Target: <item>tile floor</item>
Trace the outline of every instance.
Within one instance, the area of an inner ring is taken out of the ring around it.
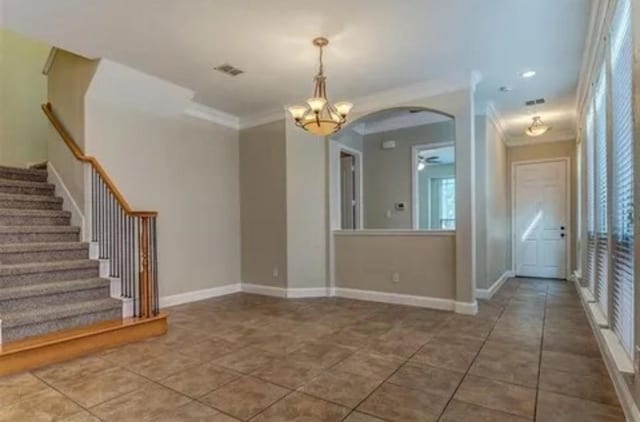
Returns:
[[[507,282],[491,301],[481,302],[479,315],[471,317],[424,309],[332,298],[297,300],[286,300],[243,294],[239,294],[171,308],[170,331],[166,336],[27,373],[0,378],[0,421],[166,421],[170,422],[191,421],[328,421],[367,422],[394,421],[614,421],[625,420],[573,285],[565,282],[518,279]]]

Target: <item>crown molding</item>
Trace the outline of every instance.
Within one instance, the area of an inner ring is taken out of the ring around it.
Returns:
[[[231,128],[236,130],[240,130],[240,119],[236,116],[201,104],[193,101],[192,101],[184,111],[184,114],[193,117]]]
[[[572,141],[576,142],[576,134],[574,130],[568,129],[553,132],[539,137],[530,137],[525,135],[507,138],[505,144],[509,147],[525,146],[549,143]]]
[[[277,110],[275,109],[270,110],[260,113],[245,117],[241,117],[239,127],[240,130],[254,127],[273,122],[285,119],[286,117],[286,107]]]
[[[502,119],[493,102],[488,102],[486,108],[486,115],[488,119],[493,125],[496,129],[503,143],[507,145],[510,138],[507,136],[506,132],[502,123]]]

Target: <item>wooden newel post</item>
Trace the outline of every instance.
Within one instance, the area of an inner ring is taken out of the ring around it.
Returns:
[[[140,290],[141,312],[141,317],[146,318],[151,317],[152,311],[151,301],[152,296],[151,285],[149,251],[149,218],[145,216],[140,216],[140,224],[141,228],[140,235]]]

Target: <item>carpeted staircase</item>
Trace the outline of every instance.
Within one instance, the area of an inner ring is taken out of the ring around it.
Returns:
[[[120,319],[122,315],[122,301],[110,297],[110,280],[99,277],[99,261],[89,260],[89,244],[80,242],[80,228],[70,226],[70,213],[62,210],[62,199],[54,196],[54,185],[47,183],[47,170],[0,167],[0,343],[5,343],[29,337],[90,324],[102,321]]]

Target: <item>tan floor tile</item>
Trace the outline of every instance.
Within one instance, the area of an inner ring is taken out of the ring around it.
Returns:
[[[84,411],[81,412],[73,416],[72,416],[59,420],[59,422],[101,422],[100,419],[99,419],[88,412]]]
[[[319,366],[326,368],[330,367],[342,361],[355,353],[356,348],[331,343],[319,342],[306,343],[303,347],[289,354],[289,357],[296,359],[308,359]]]
[[[418,421],[425,422],[436,421],[439,415],[446,405],[449,398],[402,387],[387,383],[381,386],[358,407],[359,411],[376,416],[385,420],[401,422],[406,421]]]
[[[536,415],[536,421],[542,422],[551,421],[574,422],[612,422],[617,421],[622,422],[626,420],[621,408],[615,406],[611,406],[545,391],[539,391]]]
[[[239,420],[224,414],[203,404],[194,401],[185,405],[169,411],[155,415],[149,417],[143,420],[150,422],[206,422],[238,422]]]
[[[158,385],[152,384],[152,385],[136,391],[132,392],[108,401],[90,409],[90,411],[101,419],[106,422],[137,422],[151,416],[164,413],[173,410],[190,402],[190,399],[173,391]]]
[[[203,362],[211,361],[238,350],[246,346],[243,345],[232,343],[222,340],[207,340],[194,344],[184,344],[182,348],[180,348],[180,353]]]
[[[574,373],[606,375],[608,376],[608,372],[601,357],[596,358],[568,353],[549,351],[547,350],[542,352],[542,369],[555,369]]]
[[[524,386],[534,388],[536,388],[538,380],[539,364],[539,355],[538,351],[529,351],[507,347],[506,346],[487,342],[474,362],[469,371],[470,374],[481,376]]]
[[[61,381],[57,381],[52,384],[56,389],[84,407],[88,408],[99,404],[111,399],[132,391],[148,387],[152,383],[148,380],[129,371],[117,367],[84,376],[78,376]]]
[[[224,368],[210,364],[204,364],[193,367],[182,372],[180,372],[158,381],[160,384],[193,398],[198,398],[238,378],[241,375]]]
[[[131,371],[156,381],[177,373],[182,372],[190,368],[197,366],[200,362],[196,359],[177,353],[168,352],[158,356],[152,357],[146,360],[138,361],[127,366]]]
[[[380,379],[333,370],[330,370],[323,373],[301,388],[300,391],[309,395],[351,408],[355,407],[371,393],[380,383]]]
[[[295,422],[299,421],[318,422],[337,422],[342,421],[349,411],[347,408],[343,407],[299,393],[293,393],[272,406],[252,420],[252,422]]]
[[[335,369],[340,371],[347,372],[379,379],[383,380],[389,376],[401,365],[402,361],[394,360],[370,354],[366,352],[358,352],[333,367]]]
[[[204,403],[242,420],[247,420],[259,413],[269,406],[289,393],[289,390],[283,388],[252,377],[243,377],[225,385],[200,399]]]
[[[560,371],[553,369],[542,369],[540,376],[540,384],[539,388],[543,390],[558,393],[614,406],[619,406],[619,402],[612,383],[608,375],[586,375]]]
[[[49,389],[49,387],[43,382],[30,373],[21,373],[14,375],[0,377],[0,407],[6,406],[28,395]]]
[[[214,364],[228,368],[241,373],[249,374],[259,368],[267,365],[280,356],[277,354],[253,347],[248,347],[232,354],[226,355],[213,361]]]
[[[253,376],[278,385],[291,389],[295,389],[305,384],[310,381],[322,372],[324,368],[313,365],[306,359],[302,360],[296,360],[289,357],[284,357],[273,361],[265,366],[258,369],[251,374]]]
[[[343,421],[346,422],[386,422],[381,419],[359,412],[353,412]]]
[[[95,356],[88,356],[49,366],[33,371],[34,375],[48,383],[54,384],[80,377],[84,378],[94,374],[114,367],[113,363]]]
[[[423,391],[427,393],[440,395],[449,398],[453,395],[463,377],[461,373],[440,368],[424,366],[420,367],[407,364],[403,366],[387,380],[387,382],[409,388]]]
[[[51,389],[47,389],[23,397],[18,401],[14,401],[11,405],[3,406],[0,412],[0,422],[15,422],[19,421],[32,422],[44,422],[60,420],[71,417],[83,412],[83,409],[75,403],[61,394]]]
[[[454,397],[456,399],[465,402],[508,413],[529,418],[533,418],[536,398],[536,390],[485,378],[468,375],[463,381]]]
[[[471,350],[463,345],[451,344],[436,340],[432,340],[426,344],[410,359],[410,363],[416,365],[425,365],[443,368],[457,371],[463,373],[467,371],[476,356],[477,351]]]
[[[490,409],[456,400],[452,400],[445,410],[440,420],[443,422],[522,422],[531,421],[532,419],[514,415]]]

